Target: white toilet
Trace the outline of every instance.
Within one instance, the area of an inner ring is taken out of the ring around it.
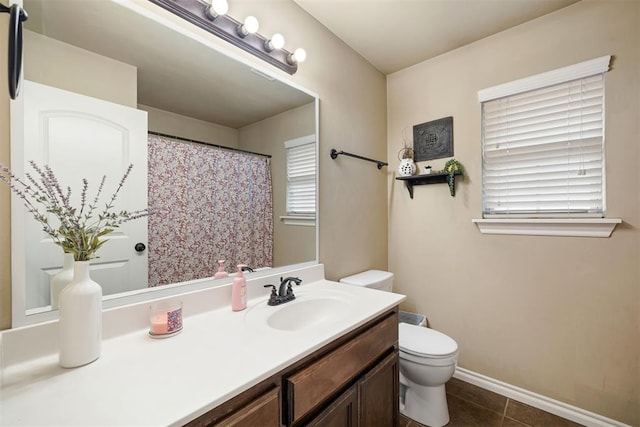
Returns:
[[[422,424],[432,427],[440,427],[446,425],[449,421],[449,416],[444,385],[452,376],[455,370],[457,359],[457,344],[453,339],[442,333],[425,327],[399,323],[399,342],[400,374],[401,393],[400,412],[406,416]],[[359,286],[391,292],[393,287],[393,273],[379,270],[371,270],[340,279],[341,283]]]

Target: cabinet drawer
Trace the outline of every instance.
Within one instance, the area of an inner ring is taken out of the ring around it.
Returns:
[[[398,324],[397,313],[393,313],[361,334],[337,348],[301,371],[285,378],[287,390],[289,409],[289,422],[293,423],[300,419],[365,370],[377,359],[396,344],[398,339]]]
[[[279,418],[280,408],[278,396],[278,390],[275,389],[262,396],[233,415],[217,424],[222,427],[238,427],[245,426],[249,427],[256,426],[280,426]]]
[[[211,426],[240,427],[271,426],[276,427],[281,425],[280,420],[281,406],[280,397],[280,387],[274,386],[270,380],[268,380],[242,393],[234,398],[211,410],[186,424],[185,427],[207,427]]]

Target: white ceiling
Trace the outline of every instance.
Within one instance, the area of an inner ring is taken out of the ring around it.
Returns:
[[[389,74],[544,15],[574,3],[580,0],[293,0],[384,74]]]

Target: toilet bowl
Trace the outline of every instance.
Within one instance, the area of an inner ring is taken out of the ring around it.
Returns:
[[[440,427],[446,425],[449,421],[449,416],[446,395],[445,384],[453,375],[457,361],[457,343],[445,334],[431,329],[404,323],[399,323],[399,348],[401,383],[403,387],[403,394],[401,398],[401,412],[413,420],[431,427]]]
[[[399,322],[400,393],[400,413],[422,424],[432,427],[440,427],[446,425],[449,421],[449,416],[446,398],[445,384],[453,375],[457,361],[457,344],[453,339],[438,331],[420,326]],[[393,273],[377,270],[371,270],[340,279],[341,283],[366,287],[391,292],[393,288]]]

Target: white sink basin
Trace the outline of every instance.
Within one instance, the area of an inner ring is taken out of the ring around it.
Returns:
[[[247,323],[259,326],[265,326],[269,328],[284,331],[298,331],[336,323],[347,317],[352,310],[353,304],[347,295],[337,292],[318,291],[313,293],[309,292],[297,295],[295,300],[276,306],[269,306],[266,301],[260,303],[248,310],[245,319]]]
[[[285,304],[276,311],[267,317],[266,321],[269,326],[276,329],[291,331],[313,327],[330,322],[334,322],[343,319],[349,312],[350,304],[343,300],[336,298],[328,298],[324,297],[305,300],[293,301]]]

